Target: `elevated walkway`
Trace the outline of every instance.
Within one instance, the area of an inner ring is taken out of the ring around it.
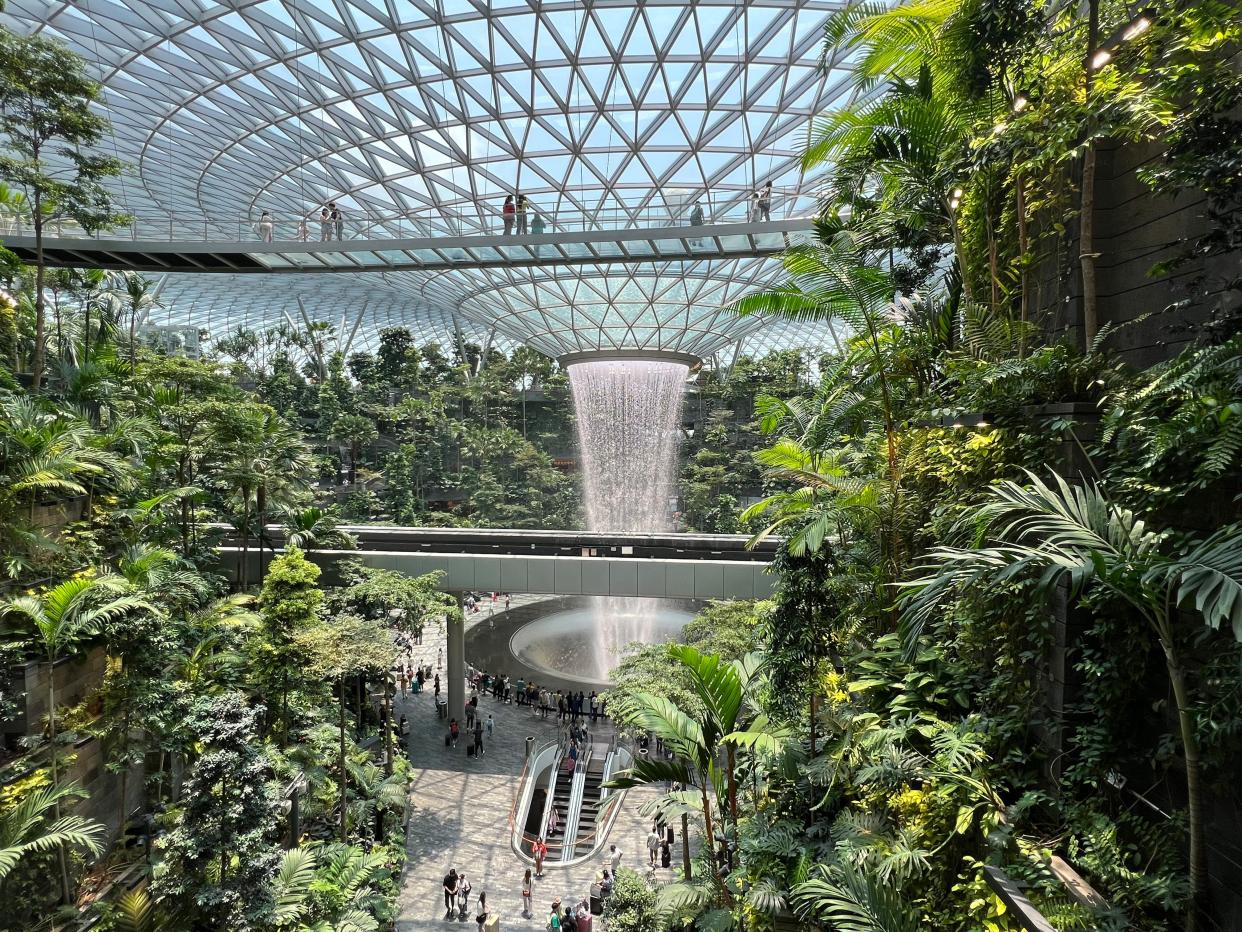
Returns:
[[[332,241],[272,240],[247,229],[232,238],[224,238],[219,226],[209,222],[200,229],[197,225],[181,226],[174,219],[163,232],[157,224],[89,235],[79,229],[53,228],[44,235],[44,258],[52,267],[90,267],[150,272],[251,273],[309,273],[431,271],[462,269],[655,263],[674,261],[739,259],[775,255],[806,237],[813,221],[808,217],[754,222],[740,221],[708,225],[670,225],[556,232],[507,236],[490,234],[390,236],[386,229]],[[35,239],[28,228],[0,228],[0,242],[25,262],[35,261]]]
[[[342,559],[356,559],[368,565],[418,575],[439,571],[445,574],[443,589],[462,591],[502,591],[534,594],[620,596],[683,599],[761,599],[771,596],[774,580],[766,571],[780,543],[774,538],[748,551],[746,535],[626,534],[561,531],[417,528],[380,526],[352,526],[344,528],[358,538],[358,550],[317,550],[307,555],[333,577],[331,568]],[[228,538],[218,550],[224,570],[236,573],[244,554],[238,540]],[[265,532],[264,562],[285,546],[280,528],[270,525]],[[249,580],[259,579],[259,554],[256,540],[244,548]]]

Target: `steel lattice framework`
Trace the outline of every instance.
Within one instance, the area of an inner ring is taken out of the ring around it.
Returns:
[[[824,20],[842,0],[595,0],[556,2],[493,0],[10,0],[0,20],[12,29],[57,35],[93,64],[114,129],[109,144],[134,169],[116,183],[117,198],[132,214],[197,218],[315,217],[322,205],[335,200],[349,218],[433,217],[460,234],[496,232],[504,194],[521,190],[554,226],[559,215],[641,225],[701,204],[708,218],[738,211],[758,185],[774,183],[773,216],[807,206],[797,162],[811,116],[858,93],[849,64],[830,55],[821,63]],[[196,323],[215,333],[279,322],[296,293],[311,296],[330,320],[367,302],[368,311],[354,348],[366,347],[382,326],[409,326],[419,333],[449,333],[454,326],[528,343],[550,354],[620,346],[670,349],[708,356],[759,326],[721,313],[718,305],[779,276],[779,262],[769,259],[601,267],[465,270],[439,274],[361,274],[349,285],[173,274],[163,287],[171,310],[156,313],[156,322]],[[776,327],[764,342],[802,342],[810,335]]]

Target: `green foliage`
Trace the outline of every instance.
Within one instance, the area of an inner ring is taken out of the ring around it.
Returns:
[[[657,895],[638,873],[628,868],[622,868],[617,871],[613,891],[608,900],[608,923],[610,932],[652,932],[660,927],[656,907]]]
[[[316,624],[323,595],[317,584],[321,571],[295,547],[290,547],[282,556],[272,561],[264,581],[260,604],[262,624],[252,641],[253,670],[257,686],[276,703],[272,715],[279,715],[287,733],[289,693],[303,680],[306,651],[298,638]]]
[[[642,693],[657,693],[668,698],[680,708],[695,716],[703,710],[687,668],[663,645],[631,645],[612,674],[614,688],[605,694],[609,716],[626,729],[638,729],[636,697]],[[760,621],[767,609],[767,603],[742,601],[716,601],[708,604],[682,630],[677,642],[704,653],[718,656],[725,662],[739,661],[754,649]]]
[[[104,825],[74,814],[60,814],[61,803],[87,795],[81,789],[71,785],[51,785],[34,789],[0,813],[0,888],[23,857],[67,847],[81,847],[96,855],[102,851],[101,841],[105,832]]]
[[[187,776],[183,802],[174,812],[170,830],[160,843],[162,858],[156,869],[152,890],[158,900],[166,899],[195,917],[195,925],[243,930],[264,928],[274,908],[271,885],[277,869],[278,805],[269,788],[271,766],[257,742],[256,715],[236,693],[195,701],[188,724],[202,750]]]

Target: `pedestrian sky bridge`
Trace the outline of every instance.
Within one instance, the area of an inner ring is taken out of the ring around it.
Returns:
[[[775,255],[805,238],[813,221],[808,217],[754,221],[744,218],[723,223],[581,228],[512,235],[485,233],[428,235],[428,229],[376,223],[322,242],[308,230],[290,230],[290,239],[280,239],[280,230],[255,227],[247,236],[224,237],[228,224],[149,221],[116,231],[86,236],[81,229],[51,229],[44,234],[44,257],[51,266],[90,267],[151,272],[292,273],[397,272],[657,263],[758,258]],[[29,228],[24,228],[11,234],[0,233],[5,247],[29,263],[35,259],[36,242]]]

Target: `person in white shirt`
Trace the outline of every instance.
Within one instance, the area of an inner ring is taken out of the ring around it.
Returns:
[[[649,862],[651,867],[655,867],[659,851],[661,839],[654,826],[649,832],[646,841],[646,845],[649,852]]]
[[[623,857],[623,853],[619,850],[615,844],[611,844],[607,858],[611,868],[611,873],[615,875]]]

